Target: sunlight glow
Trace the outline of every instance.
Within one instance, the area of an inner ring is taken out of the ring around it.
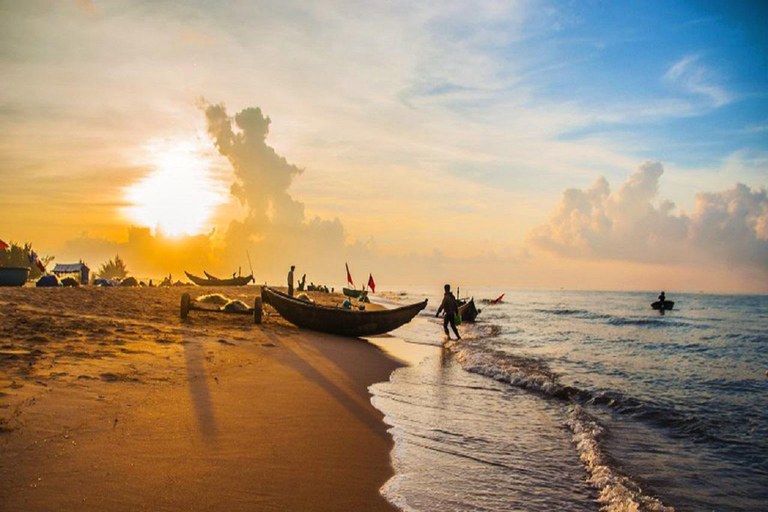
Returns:
[[[149,146],[151,173],[125,189],[125,198],[130,205],[124,208],[124,213],[135,222],[142,226],[149,227],[168,236],[195,235],[203,233],[211,227],[209,223],[215,207],[226,202],[227,197],[225,188],[215,181],[211,175],[210,166],[203,152],[192,143],[184,141]]]

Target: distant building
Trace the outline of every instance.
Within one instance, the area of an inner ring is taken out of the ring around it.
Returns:
[[[61,278],[62,276],[74,274],[78,276],[80,284],[86,285],[89,284],[89,277],[90,269],[85,263],[81,262],[73,264],[56,264],[52,272],[54,274]]]

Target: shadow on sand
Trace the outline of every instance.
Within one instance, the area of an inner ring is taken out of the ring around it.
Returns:
[[[307,379],[321,387],[354,417],[383,440],[390,443],[391,439],[382,427],[382,416],[370,403],[361,397],[367,395],[367,389],[360,395],[352,389],[359,380],[354,378],[353,367],[356,363],[351,353],[342,358],[336,357],[332,358],[308,344],[304,345],[272,333],[266,333],[271,342],[284,348],[276,359],[291,368]],[[368,343],[358,339],[338,339],[330,336],[327,342],[331,344],[338,343]],[[383,370],[383,380],[398,366],[393,360],[392,367]],[[325,336],[314,332],[312,336]],[[377,347],[369,347],[377,351]],[[377,367],[381,372],[381,365]]]
[[[205,349],[201,341],[186,337],[183,343],[187,377],[189,385],[190,396],[194,407],[198,429],[203,439],[208,443],[216,443],[218,431],[204,365]]]

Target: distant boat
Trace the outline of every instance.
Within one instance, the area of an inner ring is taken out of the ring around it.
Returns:
[[[349,297],[358,299],[365,294],[364,298],[361,300],[364,302],[370,302],[366,291],[362,290],[350,289],[345,287],[343,290],[344,295]]]
[[[195,284],[199,286],[242,286],[247,285],[250,281],[254,280],[252,275],[227,279],[207,279],[196,276],[185,271],[185,273],[190,280]]]
[[[262,287],[262,299],[264,303],[272,305],[282,317],[299,327],[327,333],[355,337],[379,335],[393,330],[411,321],[427,304],[427,300],[399,308],[387,310],[363,311],[338,307],[322,306],[300,300],[267,287]]]
[[[28,280],[30,269],[27,267],[0,267],[0,286],[9,287],[19,287],[24,285]]]
[[[670,301],[667,300],[663,301],[657,301],[652,303],[651,305],[652,309],[657,310],[672,310],[674,306],[674,301]]]
[[[477,315],[481,312],[476,307],[474,302],[474,298],[471,298],[463,304],[459,306],[459,313],[461,317],[462,322],[475,322]]]

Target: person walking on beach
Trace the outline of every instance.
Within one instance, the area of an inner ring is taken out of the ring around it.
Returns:
[[[448,328],[449,323],[455,335],[457,340],[462,338],[461,337],[458,332],[455,321],[455,317],[458,312],[459,307],[458,302],[453,294],[450,290],[450,285],[447,283],[444,287],[444,297],[442,302],[436,313],[436,317],[439,317],[441,311],[444,311],[444,316],[443,325],[445,333],[450,341],[450,336]]]
[[[293,296],[294,294],[294,275],[295,265],[292,265],[288,274],[287,280],[288,288],[288,295]]]

